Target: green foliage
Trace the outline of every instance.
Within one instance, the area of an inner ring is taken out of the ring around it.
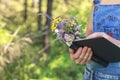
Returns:
[[[78,79],[82,80],[83,73],[84,69],[84,66],[80,65],[76,65],[70,58],[67,50],[66,45],[62,45],[62,44],[58,42],[59,43],[56,43],[52,44],[51,49],[51,55],[48,55],[41,53],[36,52],[41,48],[38,48],[38,46],[34,46],[34,50],[32,45],[32,47],[26,47],[26,49],[24,51],[24,55],[23,55],[19,58],[14,61],[14,63],[10,64],[5,67],[5,71],[4,75],[9,75],[4,79],[9,80],[15,79],[18,80],[33,80],[31,79],[36,80],[80,80]],[[61,48],[59,49],[56,47],[54,46],[61,46]]]
[[[13,37],[11,36],[10,35],[10,31],[7,30],[3,28],[0,28],[0,45],[4,45],[8,43],[8,41]],[[1,22],[1,24],[2,24],[2,23]],[[4,23],[3,24],[4,26]],[[4,36],[5,36],[5,37],[4,38]]]
[[[6,46],[12,38],[13,39],[11,43],[11,45],[15,45],[16,46],[11,46],[9,47],[13,50],[12,55],[13,56],[14,56],[19,53],[19,57],[14,58],[12,63],[5,63],[8,65],[1,67],[1,62],[0,65],[0,80],[82,80],[83,75],[84,71],[84,65],[76,65],[70,58],[69,54],[68,49],[65,45],[60,42],[55,40],[55,35],[50,35],[50,51],[47,55],[44,51],[42,52],[41,52],[43,48],[42,43],[40,44],[41,39],[40,37],[45,34],[44,30],[45,26],[42,26],[43,32],[41,34],[42,30],[38,32],[37,29],[37,17],[38,7],[36,4],[33,8],[32,6],[32,1],[34,0],[28,0],[28,15],[26,23],[23,19],[24,5],[23,7],[24,0],[6,0],[2,0],[0,4],[0,9],[1,13],[0,18],[0,44],[3,48],[3,45]],[[83,25],[81,31],[84,37],[84,34],[86,29],[87,21],[89,16],[91,4],[89,0],[75,0],[77,1],[69,0],[55,0],[53,3],[53,10],[52,12],[54,17],[61,15],[65,15],[68,14],[73,16],[80,22],[78,23]],[[26,36],[33,40],[33,44],[25,46],[19,49],[22,50],[19,52],[18,46],[14,44],[16,44],[16,42],[19,42],[19,46],[22,46],[24,41],[25,41],[24,45],[28,42],[24,40],[21,40]],[[48,0],[43,0],[43,6],[42,8],[44,13],[46,10],[46,1]],[[20,27],[20,31],[18,33],[15,37],[11,36],[15,32],[18,27]],[[4,52],[1,50],[0,54],[0,60],[2,56],[3,58],[4,60],[5,55],[1,55]],[[42,17],[43,21],[42,20],[42,25],[43,25],[45,21],[45,17]],[[10,56],[9,52],[6,56],[10,58],[11,54]],[[37,4],[39,3],[37,2],[34,3]],[[20,39],[21,41],[20,43],[19,41]]]

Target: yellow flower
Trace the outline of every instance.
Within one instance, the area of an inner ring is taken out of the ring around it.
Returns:
[[[55,31],[56,27],[57,28],[59,22],[62,22],[64,26],[64,29],[68,32],[69,32],[73,31],[73,27],[77,24],[76,23],[73,19],[69,17],[64,17],[60,16],[55,18],[54,18],[51,23],[51,28],[52,32]]]
[[[71,25],[71,26],[75,26],[76,25],[75,21],[72,20]]]
[[[56,28],[57,26],[53,21],[51,27],[52,33]]]
[[[57,28],[57,24],[62,21],[62,18],[60,17],[56,17],[58,18],[54,18],[51,24],[51,28],[52,32]]]

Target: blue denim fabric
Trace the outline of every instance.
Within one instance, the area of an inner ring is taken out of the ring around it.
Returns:
[[[100,4],[100,0],[95,0],[94,3],[95,3],[95,7],[93,15],[93,31],[96,32],[104,32],[110,35],[114,38],[120,40],[120,4],[109,4],[111,5],[105,4],[107,5],[103,4]],[[110,64],[106,67],[104,67],[92,61],[88,64],[87,63],[87,67],[93,69],[89,71],[87,69],[86,71],[88,72],[86,72],[84,80],[116,80],[120,80],[120,62],[112,63],[108,63]],[[91,78],[93,79],[90,79],[91,75],[93,76],[94,73],[94,77]],[[109,78],[111,77],[114,76],[114,79],[113,78]],[[119,74],[119,79],[118,77]],[[107,76],[104,76],[105,75]]]
[[[100,72],[91,68],[92,67],[87,66],[85,70],[85,74],[83,78],[83,80],[120,80],[120,75],[107,74],[102,72]]]
[[[95,32],[106,32],[108,34],[112,34],[112,38],[113,37],[119,40],[120,40],[120,5],[104,5],[98,4],[94,6],[98,8],[95,8],[93,18],[94,19],[93,21],[94,29],[93,27],[94,31]]]
[[[100,2],[100,0],[94,0],[94,4],[99,4]]]

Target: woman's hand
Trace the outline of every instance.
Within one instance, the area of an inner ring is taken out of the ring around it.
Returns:
[[[92,56],[92,49],[86,46],[85,47],[81,47],[74,53],[75,52],[71,49],[69,49],[71,59],[74,61],[75,61],[76,64],[85,64],[89,62]]]
[[[88,63],[91,59],[93,53],[92,49],[86,46],[85,47],[81,47],[74,53],[75,52],[71,49],[69,49],[71,59],[75,61],[76,64],[84,64]],[[113,38],[107,34],[103,32],[97,32],[93,33],[86,37],[89,39],[92,38],[103,37],[111,42],[117,46],[120,47],[120,41]]]

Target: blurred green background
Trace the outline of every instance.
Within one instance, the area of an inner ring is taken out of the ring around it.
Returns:
[[[84,33],[86,29],[87,20],[88,20],[92,4],[92,0],[0,0],[0,80],[82,80],[82,78],[84,71],[84,65],[76,65],[70,58],[68,50],[68,47],[60,42],[55,40],[56,37],[55,34],[51,33],[50,28],[50,23],[48,19],[44,16],[37,15],[40,13],[44,13],[48,14],[54,18],[60,15],[71,15],[73,16],[78,20],[79,24],[82,24],[81,33],[85,34]]]

